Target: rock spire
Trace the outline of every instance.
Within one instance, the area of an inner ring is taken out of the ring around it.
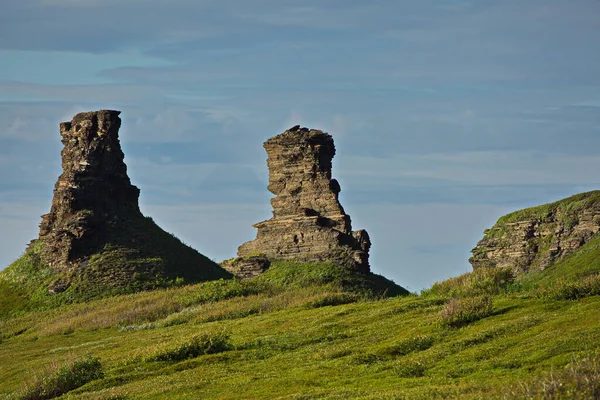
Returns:
[[[266,141],[264,147],[268,155],[269,182],[268,190],[276,196],[271,201],[274,216],[270,219],[253,225],[258,229],[256,240],[245,243],[238,248],[238,256],[245,257],[257,254],[263,254],[270,259],[288,259],[298,261],[329,261],[360,272],[369,272],[368,252],[371,244],[366,230],[352,231],[350,217],[345,212],[338,199],[340,185],[332,176],[332,160],[335,154],[334,139],[326,132],[294,126],[290,129]]]
[[[131,184],[118,137],[118,132],[121,125],[120,112],[111,110],[101,110],[96,112],[86,112],[75,115],[72,121],[60,123],[60,132],[64,147],[61,153],[63,172],[56,183],[50,212],[42,217],[39,238],[45,243],[43,255],[50,266],[57,271],[68,269],[73,261],[96,251],[105,238],[108,223],[123,210],[140,214],[138,203],[139,189]]]
[[[101,110],[76,114],[71,121],[60,123],[60,132],[64,147],[61,153],[62,161],[62,172],[56,184],[50,212],[42,217],[39,238],[31,243],[27,252],[36,254],[43,266],[52,270],[55,281],[49,288],[50,293],[59,293],[71,286],[76,286],[84,298],[101,296],[111,292],[120,293],[169,286],[176,283],[225,278],[232,276],[219,266],[156,225],[151,218],[143,216],[138,206],[139,190],[129,179],[118,135],[121,124],[120,111]]]

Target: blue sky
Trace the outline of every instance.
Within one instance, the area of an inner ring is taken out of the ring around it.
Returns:
[[[543,203],[599,187],[600,139],[600,0],[415,1],[299,0],[24,0],[4,2],[0,21],[0,269],[18,257],[37,232],[40,216],[49,210],[53,186],[60,172],[58,123],[81,111],[108,108],[122,110],[121,140],[133,183],[141,188],[141,210],[189,244],[216,261],[234,256],[238,245],[256,236],[251,224],[271,217],[263,141],[296,124],[331,132],[338,148],[333,174],[342,185],[341,200],[355,227],[368,229],[373,241],[371,257],[373,270],[414,291],[469,270],[468,255],[486,227],[510,210]]]

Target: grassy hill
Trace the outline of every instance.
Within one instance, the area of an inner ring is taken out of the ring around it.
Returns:
[[[90,301],[43,311],[27,312],[0,320],[0,391],[7,398],[35,399],[60,397],[66,399],[250,399],[298,399],[565,398],[593,398],[600,395],[600,296],[598,242],[593,240],[577,252],[541,274],[516,280],[507,269],[484,269],[436,284],[424,293],[385,298],[381,294],[404,294],[400,288],[377,276],[358,278],[331,265],[275,263],[267,273],[248,281],[218,281]],[[584,269],[586,274],[565,272]],[[567,277],[558,281],[553,274]],[[579,288],[574,297],[572,287]]]
[[[61,305],[115,295],[155,289],[224,278],[232,278],[231,274],[224,270],[220,266],[159,227],[153,220],[136,211],[126,213],[126,218],[109,223],[107,237],[100,249],[80,266],[63,272],[56,272],[41,261],[45,244],[43,240],[38,239],[33,242],[21,257],[8,267],[0,272],[0,317],[24,311],[55,307]],[[50,294],[48,288],[57,282],[65,282],[69,284],[65,291],[57,294]]]

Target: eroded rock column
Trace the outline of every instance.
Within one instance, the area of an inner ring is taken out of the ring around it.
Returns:
[[[60,132],[64,147],[61,153],[63,171],[56,184],[50,212],[42,217],[39,238],[44,244],[41,256],[47,264],[56,271],[63,271],[71,267],[76,260],[95,252],[104,241],[108,223],[116,223],[127,213],[140,213],[138,205],[139,189],[131,184],[118,137],[118,132],[121,124],[120,111],[100,110],[100,111],[80,113],[74,116],[71,122],[60,123]]]
[[[363,230],[352,232],[350,217],[345,212],[338,199],[340,185],[331,175],[332,165],[335,149],[333,138],[328,134],[318,130],[311,130],[296,126],[266,141],[264,145],[268,155],[269,181],[268,190],[276,196],[270,201],[273,208],[273,217],[269,220],[254,225],[258,230],[256,239],[246,243],[238,248],[238,256],[245,257],[262,253],[270,259],[289,259],[302,262],[315,261],[329,261],[362,272],[369,272],[368,252],[371,244],[367,232]]]

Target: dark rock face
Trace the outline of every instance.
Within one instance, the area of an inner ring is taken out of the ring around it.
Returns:
[[[568,255],[591,239],[594,235],[600,231],[600,192],[596,191],[581,194],[553,203],[516,212],[503,217],[490,229],[486,230],[484,238],[480,241],[472,251],[473,256],[469,260],[474,269],[489,267],[510,267],[517,274],[534,269],[542,270]]]
[[[72,266],[72,262],[98,251],[107,234],[107,222],[116,217],[125,209],[135,213],[140,213],[138,203],[139,189],[131,184],[118,137],[118,132],[121,124],[120,111],[102,110],[77,114],[71,122],[60,123],[60,132],[64,147],[61,153],[63,172],[56,183],[50,212],[42,217],[39,237],[45,244],[42,256],[49,266],[57,271],[64,271]]]
[[[296,126],[266,141],[264,145],[268,155],[269,181],[268,189],[276,196],[271,200],[274,216],[269,220],[253,225],[258,229],[257,238],[238,247],[238,255],[242,257],[261,253],[272,259],[289,259],[297,261],[329,261],[362,272],[369,272],[368,253],[371,244],[367,232],[363,230],[352,232],[350,217],[346,214],[338,199],[341,185],[331,176],[332,162],[335,152],[333,138],[328,134],[318,130],[311,130]]]

